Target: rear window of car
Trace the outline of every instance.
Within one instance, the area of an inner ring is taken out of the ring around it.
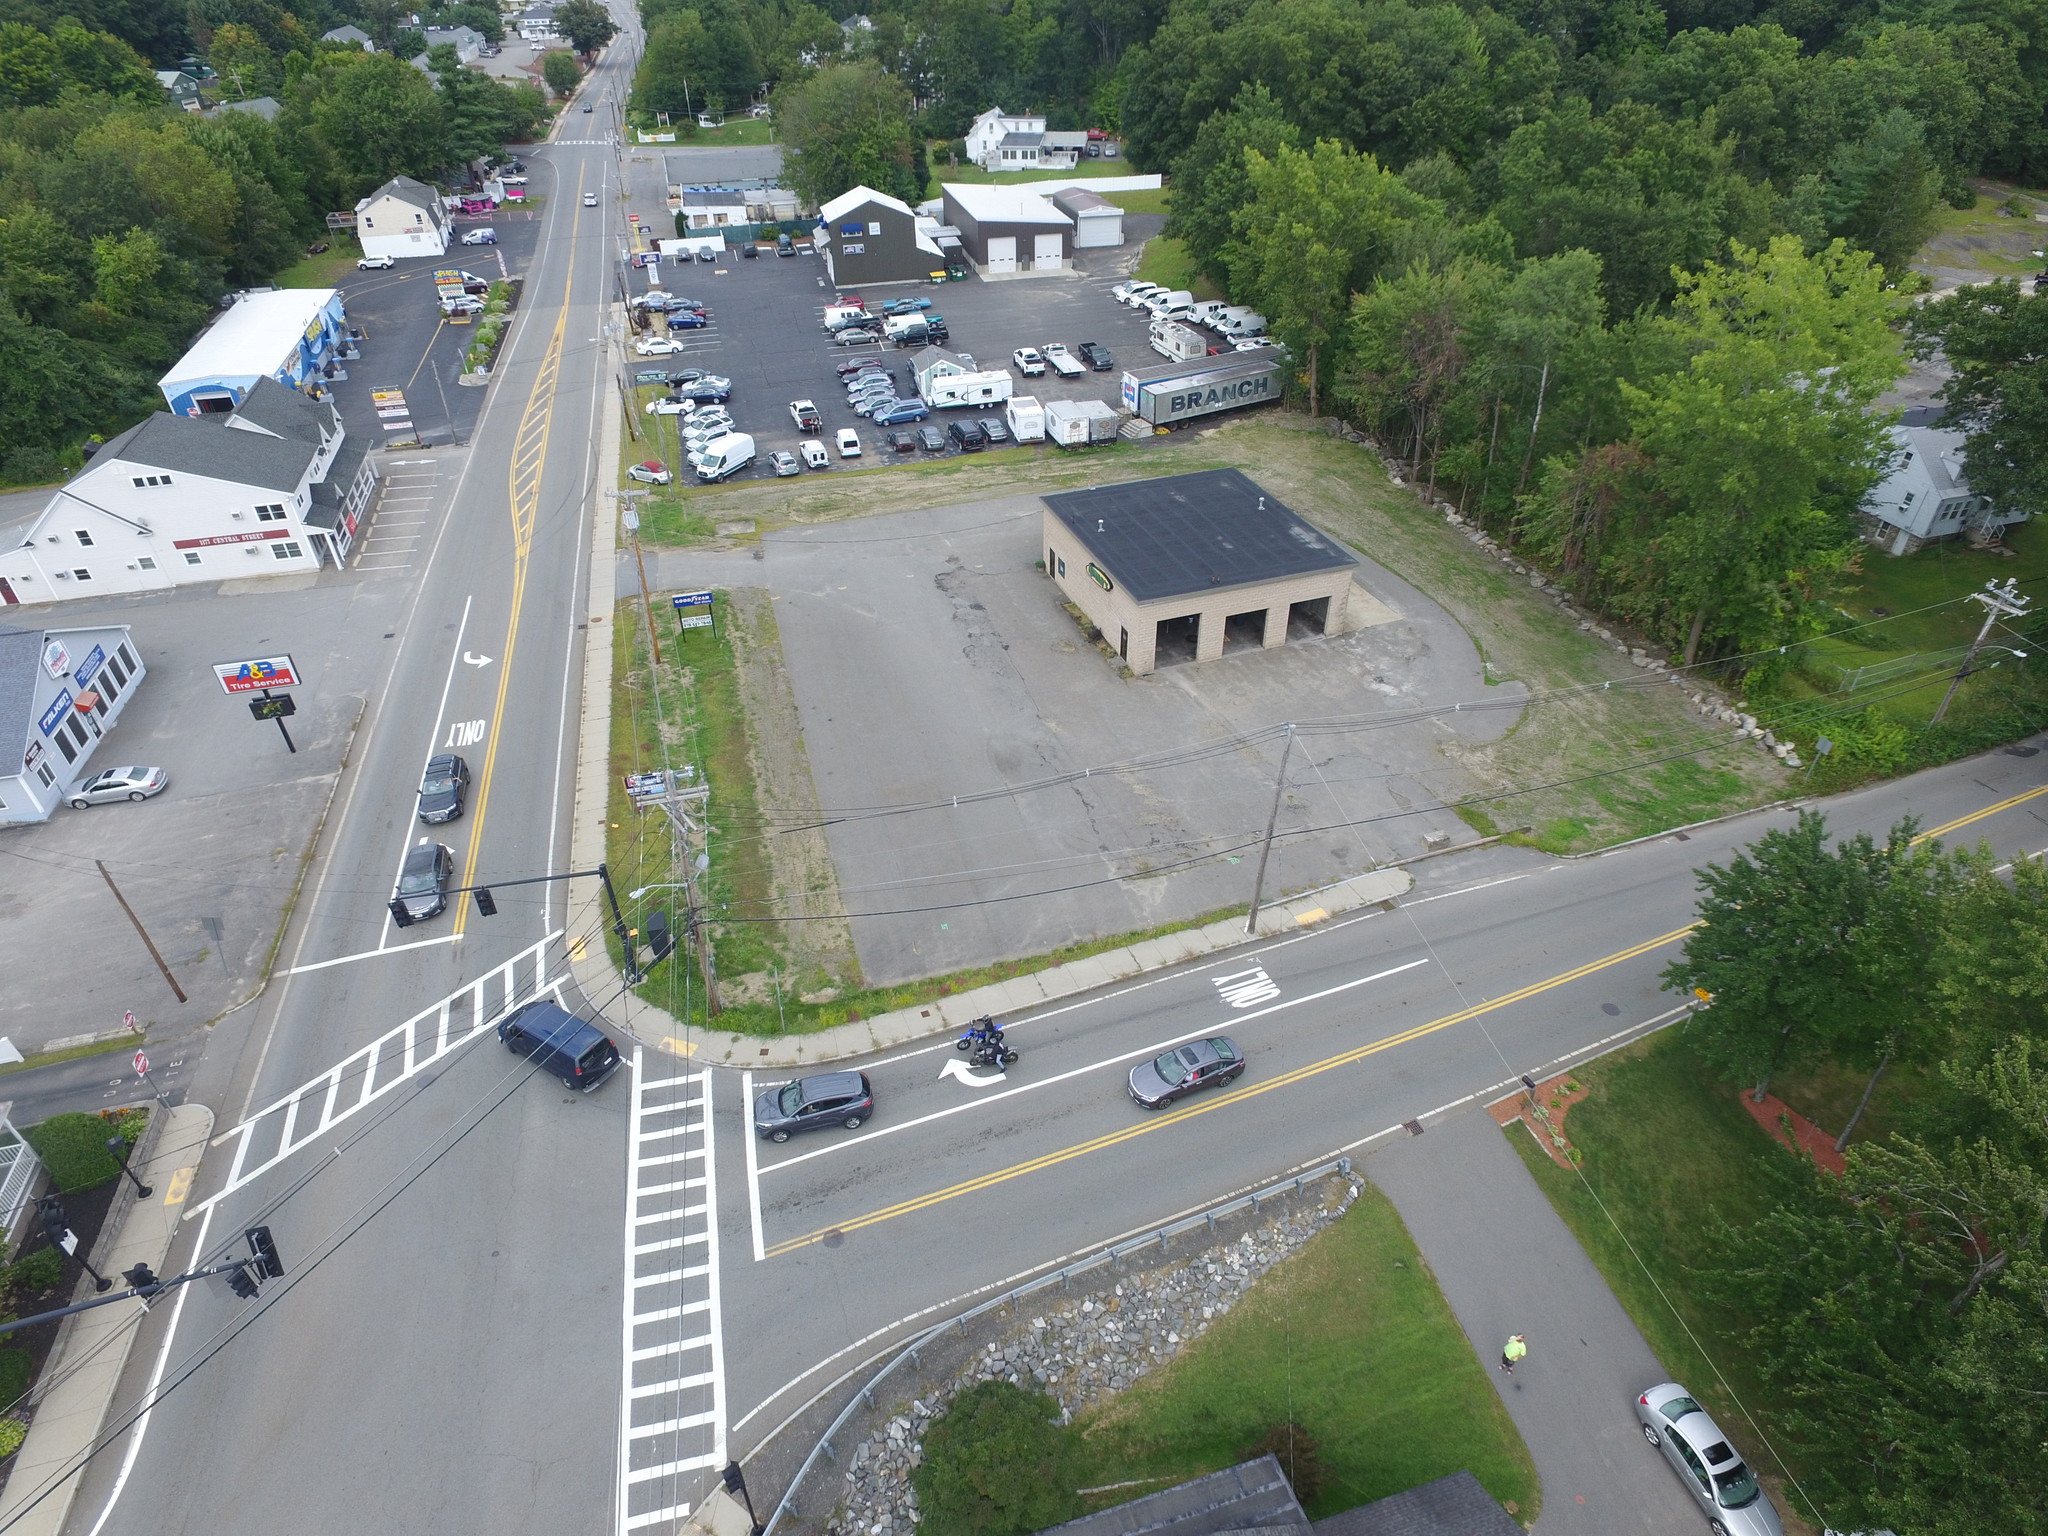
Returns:
[[[1208,1042],[1220,1060],[1227,1062],[1237,1059],[1237,1054],[1232,1044],[1227,1039],[1217,1038]]]
[[[582,1073],[589,1073],[601,1070],[610,1065],[616,1054],[614,1048],[608,1040],[601,1040],[583,1053],[577,1060],[577,1070]]]

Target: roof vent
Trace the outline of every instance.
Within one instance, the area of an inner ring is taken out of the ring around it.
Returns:
[[[1098,533],[1107,531],[1105,522],[1102,518],[1098,518]]]

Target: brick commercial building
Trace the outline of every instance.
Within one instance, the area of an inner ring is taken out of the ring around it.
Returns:
[[[1207,661],[1239,650],[1278,647],[1291,637],[1342,632],[1356,558],[1233,468],[1046,495],[1042,542],[1049,576],[1139,675],[1178,661]]]

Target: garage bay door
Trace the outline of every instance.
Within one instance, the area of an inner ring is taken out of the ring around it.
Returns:
[[[993,237],[987,240],[987,255],[986,270],[991,273],[1014,273],[1017,269],[1016,237]]]
[[[1035,235],[1033,265],[1038,270],[1057,270],[1063,265],[1062,236],[1057,233]]]

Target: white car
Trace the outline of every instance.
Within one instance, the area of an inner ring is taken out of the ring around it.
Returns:
[[[646,461],[629,466],[627,477],[631,480],[644,483],[666,485],[673,482],[673,474],[662,461]]]
[[[644,337],[634,343],[634,352],[641,356],[655,356],[679,354],[686,350],[682,343],[663,336]]]
[[[829,460],[828,453],[822,441],[814,439],[807,439],[799,443],[799,454],[806,465],[816,471],[827,467]]]
[[[483,300],[469,295],[458,296],[441,300],[441,310],[445,315],[482,313],[486,307]]]
[[[590,192],[586,192],[582,198],[582,205],[586,207],[596,207],[598,202],[597,194]],[[586,106],[585,110],[589,110]]]
[[[817,408],[811,399],[799,399],[789,402],[789,411],[794,422],[800,430],[807,428],[817,430],[820,424]]]
[[[356,264],[358,271],[387,270],[395,268],[397,264],[395,257],[387,255],[377,255],[361,257]]]
[[[1142,280],[1130,279],[1116,285],[1110,291],[1111,296],[1121,303],[1127,301],[1134,290],[1147,289],[1156,285],[1148,284]]]
[[[1046,372],[1046,361],[1036,348],[1023,347],[1013,351],[1013,361],[1019,372],[1026,376],[1040,376]]]
[[[855,428],[843,428],[836,434],[836,445],[841,458],[859,457],[863,451]]]
[[[125,766],[106,769],[75,787],[66,798],[73,808],[82,809],[92,805],[124,800],[139,802],[161,792],[169,784],[166,769],[152,766]]]
[[[461,238],[461,244],[469,246],[497,245],[497,239],[494,228],[485,227],[465,232]]]
[[[661,397],[649,402],[645,408],[645,414],[659,416],[674,416],[691,414],[691,403],[667,397]]]
[[[1160,284],[1148,282],[1133,282],[1125,287],[1125,291],[1118,295],[1121,302],[1130,307],[1138,307],[1151,295],[1168,291]]]

